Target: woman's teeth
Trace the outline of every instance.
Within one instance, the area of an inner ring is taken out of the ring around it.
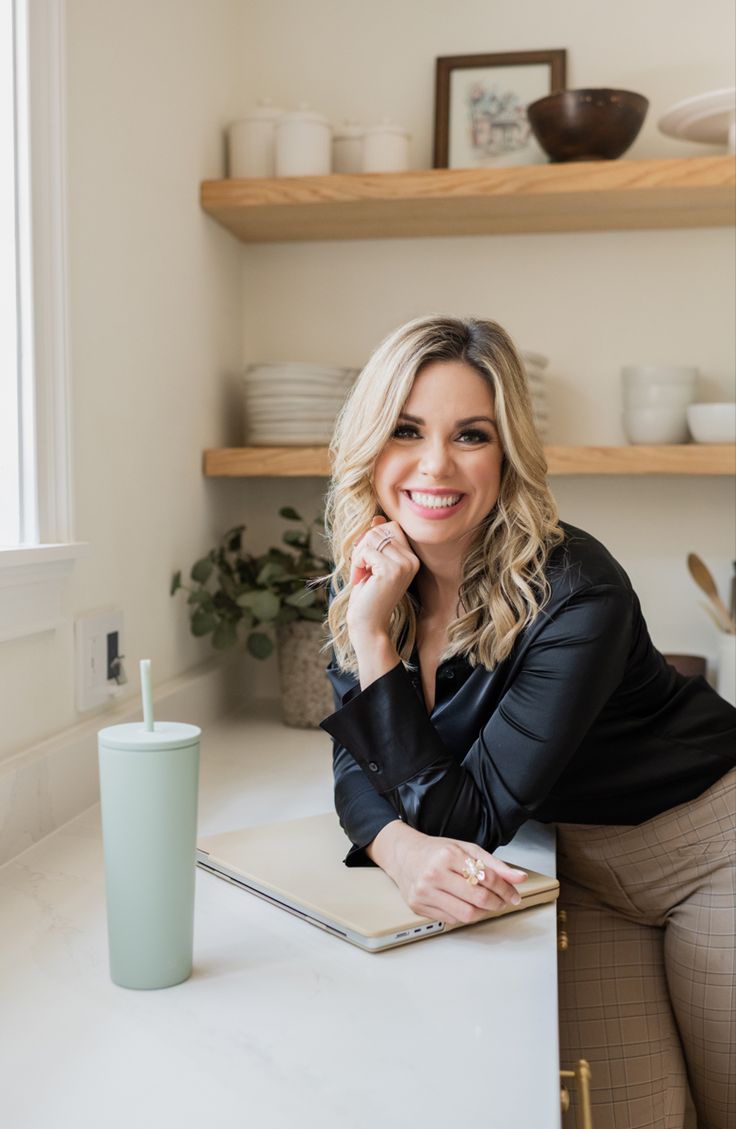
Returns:
[[[408,491],[410,498],[418,505],[429,508],[446,508],[456,504],[462,495],[435,495],[419,493]]]

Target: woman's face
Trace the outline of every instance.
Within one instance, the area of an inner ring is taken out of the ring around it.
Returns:
[[[436,545],[466,540],[493,509],[499,495],[503,456],[496,427],[493,395],[489,384],[471,367],[461,362],[429,362],[416,376],[394,432],[377,459],[374,470],[374,490],[386,516],[400,525],[411,542]]]

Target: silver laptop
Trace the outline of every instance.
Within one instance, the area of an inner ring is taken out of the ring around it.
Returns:
[[[335,812],[197,838],[196,862],[201,868],[256,895],[318,927],[369,952],[378,952],[461,927],[417,915],[407,906],[393,881],[378,867],[346,867],[342,861],[350,846]],[[558,880],[524,868],[528,880],[516,887],[522,898],[521,904],[486,913],[484,919],[502,916],[557,899],[559,888]]]

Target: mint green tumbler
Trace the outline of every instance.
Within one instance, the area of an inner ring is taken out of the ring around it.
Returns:
[[[112,981],[121,987],[140,989],[166,988],[186,980],[192,972],[200,728],[189,724],[153,721],[149,716],[149,728],[139,722],[107,727],[98,732],[98,749],[107,910],[110,973]]]

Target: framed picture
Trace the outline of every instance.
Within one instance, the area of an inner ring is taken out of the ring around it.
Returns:
[[[526,105],[566,86],[566,50],[556,49],[496,54],[441,57],[436,60],[434,168],[465,168],[547,163],[548,157],[537,143],[527,120]]]

